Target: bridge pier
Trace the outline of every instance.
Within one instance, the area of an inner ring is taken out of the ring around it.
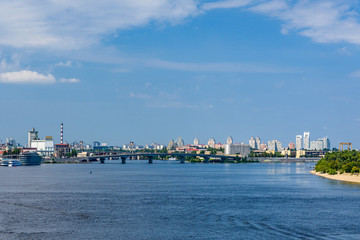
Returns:
[[[211,158],[207,157],[204,157],[204,163],[209,163],[209,159]]]
[[[100,163],[103,164],[105,163],[105,158],[100,158]]]
[[[126,157],[121,157],[121,161],[123,161],[120,163],[125,164],[126,162]]]
[[[185,156],[179,156],[180,163],[185,163]]]
[[[153,163],[153,156],[148,156],[148,163],[151,164]]]

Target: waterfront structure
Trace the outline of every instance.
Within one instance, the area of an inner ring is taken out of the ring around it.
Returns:
[[[45,139],[40,140],[40,139],[35,140],[31,140],[30,145],[29,147],[32,148],[36,149],[36,152],[42,156],[45,157],[49,157],[53,155],[54,153],[54,142],[52,137],[50,136],[46,136]]]
[[[247,157],[250,153],[250,145],[248,145],[241,143],[243,144],[227,144],[225,145],[225,149],[224,151],[225,155],[233,155],[238,154],[242,157]]]
[[[309,150],[310,148],[310,132],[304,132],[303,137],[303,147],[305,150]]]
[[[193,142],[194,145],[197,146],[199,145],[199,139],[196,137]]]
[[[61,144],[55,144],[55,148],[54,149],[56,158],[57,157],[62,157],[69,153],[70,153],[71,149],[69,144],[65,143],[65,144],[63,143],[59,143]]]
[[[227,139],[227,142],[225,142],[229,145],[233,144],[233,140],[231,136],[230,135]]]
[[[216,143],[214,138],[210,138],[208,141],[208,147],[211,148],[215,148],[215,143]]]
[[[296,150],[301,150],[302,148],[302,135],[296,135]]]

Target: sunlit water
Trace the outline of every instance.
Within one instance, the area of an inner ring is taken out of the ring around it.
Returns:
[[[108,161],[104,164],[58,164],[29,167],[0,167],[0,239],[360,239],[360,185],[342,183],[312,175],[308,172],[313,163],[283,164],[277,163],[227,164],[197,164],[155,161],[151,166],[145,161],[129,161],[124,166],[118,161]]]

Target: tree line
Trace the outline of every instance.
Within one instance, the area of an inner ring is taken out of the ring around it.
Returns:
[[[347,173],[358,174],[360,170],[360,152],[359,152],[355,150],[350,151],[346,150],[346,151],[333,152],[329,152],[316,164],[315,169],[316,172],[327,173],[331,175],[337,174],[339,172],[340,174],[345,173]]]

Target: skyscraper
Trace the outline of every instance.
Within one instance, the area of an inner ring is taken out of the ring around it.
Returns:
[[[254,137],[252,136],[249,140],[249,144],[252,149],[256,149],[256,142]]]
[[[297,135],[296,138],[296,150],[301,150],[302,148],[302,135]]]
[[[310,148],[310,132],[304,132],[303,139],[303,147],[305,150],[309,150]]]
[[[229,145],[233,144],[233,140],[231,136],[230,135],[227,139],[227,144]]]
[[[199,145],[199,139],[197,138],[195,138],[193,143],[195,146]]]
[[[255,144],[255,149],[258,149],[256,150],[260,149],[261,145],[261,141],[259,137],[256,137],[255,140],[256,146]]]

